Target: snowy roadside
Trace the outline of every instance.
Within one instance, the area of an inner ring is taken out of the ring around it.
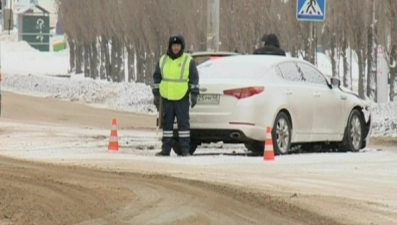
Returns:
[[[74,101],[87,104],[106,107],[112,109],[138,113],[150,114],[152,115],[156,114],[156,110],[152,102],[152,96],[150,87],[144,84],[136,83],[112,83],[105,81],[101,81],[84,78],[78,75],[74,78],[63,78],[34,75],[4,74],[3,81],[3,86],[4,90],[28,95],[32,95],[44,97],[51,97],[63,100]],[[397,137],[397,103],[385,103],[383,104],[373,104],[373,120],[372,137]]]
[[[67,74],[69,59],[69,55],[68,51],[56,52],[40,52],[32,48],[25,42],[17,42],[15,33],[14,35],[0,35],[2,41],[1,56],[3,79],[2,86],[3,90],[28,95],[55,98],[68,101],[73,101],[97,107],[103,107],[117,110],[155,115],[156,111],[155,107],[152,103],[152,96],[150,87],[144,84],[132,83],[112,83],[105,81],[95,80],[84,78],[80,75],[74,75],[70,78],[49,77],[49,75],[63,75]],[[372,137],[388,137],[397,138],[397,103],[388,103],[384,104],[373,104],[373,118]],[[319,54],[319,65],[325,73],[330,67],[330,61],[323,55]],[[356,74],[357,65],[353,64],[353,74]]]
[[[87,104],[95,106],[101,106],[116,110],[120,110],[137,113],[156,114],[155,106],[152,103],[152,96],[150,87],[146,85],[137,83],[111,83],[106,81],[102,81],[82,78],[63,78],[32,75],[4,74],[2,84],[4,90],[21,94],[44,97],[51,97],[63,100],[73,101]]]

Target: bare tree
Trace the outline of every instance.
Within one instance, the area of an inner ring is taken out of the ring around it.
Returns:
[[[366,36],[367,32],[367,18],[364,12],[368,12],[367,1],[355,1],[347,6],[352,17],[347,27],[349,39],[352,47],[355,51],[357,55],[358,60],[359,72],[358,93],[361,98],[365,98],[365,67],[366,55],[367,53],[365,48],[367,39]]]
[[[358,58],[359,72],[359,95],[364,98],[366,94],[374,95],[377,86],[370,83],[371,79],[366,80],[366,72],[376,81],[376,61],[374,57],[375,46],[379,44],[387,47],[388,56],[391,72],[391,100],[395,95],[394,89],[397,71],[394,66],[397,52],[392,50],[392,46],[397,45],[397,26],[396,22],[397,4],[396,0],[380,0],[375,3],[371,0],[352,1],[338,0],[327,1],[327,17],[325,23],[309,24],[311,23],[296,21],[296,1],[290,0],[220,0],[220,50],[225,51],[237,50],[243,53],[251,53],[257,46],[263,33],[275,33],[279,38],[282,47],[294,57],[303,56],[303,58],[314,63],[317,44],[322,44],[331,59],[333,76],[343,76],[343,86],[351,88],[351,55],[348,49],[353,49]],[[101,0],[57,0],[59,17],[62,22],[68,40],[70,55],[70,72],[83,73],[94,79],[105,79],[116,82],[140,82],[148,84],[152,83],[152,76],[154,68],[161,55],[166,53],[168,37],[173,34],[181,34],[186,37],[186,50],[205,50],[207,34],[206,23],[207,0],[170,0],[159,8],[157,0],[119,0],[115,1]],[[343,58],[343,71],[339,71],[339,58]],[[378,17],[374,19],[371,12],[378,12]],[[365,86],[370,87],[366,93]],[[364,70],[368,64],[368,71]]]
[[[377,79],[377,49],[378,45],[377,40],[377,20],[376,5],[376,1],[372,1],[371,5],[369,6],[370,12],[369,22],[368,31],[367,50],[368,54],[367,63],[367,96],[372,100],[377,101],[377,93],[376,88],[377,82],[376,77]]]

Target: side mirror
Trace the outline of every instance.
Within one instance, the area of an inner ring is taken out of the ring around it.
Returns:
[[[330,81],[331,81],[331,85],[333,88],[336,87],[340,87],[341,83],[340,79],[338,78],[332,77]]]

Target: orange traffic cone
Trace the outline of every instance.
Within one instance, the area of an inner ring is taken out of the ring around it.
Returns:
[[[112,122],[112,126],[111,130],[109,143],[108,147],[108,151],[111,152],[118,152],[119,148],[118,141],[117,124],[117,123],[116,119],[113,119]]]
[[[273,147],[273,144],[271,132],[271,128],[269,127],[267,127],[266,134],[265,146],[264,153],[264,161],[273,161],[275,159]]]

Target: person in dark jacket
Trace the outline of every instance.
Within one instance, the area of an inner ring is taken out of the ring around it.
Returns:
[[[163,126],[162,149],[156,156],[169,156],[174,142],[173,133],[174,119],[177,118],[178,132],[178,137],[182,156],[186,156],[190,155],[190,129],[189,106],[192,108],[196,105],[199,92],[199,77],[197,68],[195,62],[192,57],[184,52],[185,46],[185,38],[181,35],[174,35],[169,38],[169,43],[167,53],[160,58],[153,75],[154,82],[152,91],[154,96],[154,103],[157,109],[160,110],[160,99],[162,102],[162,115]]]
[[[262,36],[262,42],[264,39],[264,46],[255,50],[253,54],[257,54],[274,55],[286,56],[286,54],[284,50],[280,48],[279,40],[275,34],[270,34],[266,35],[266,33],[263,38]]]

